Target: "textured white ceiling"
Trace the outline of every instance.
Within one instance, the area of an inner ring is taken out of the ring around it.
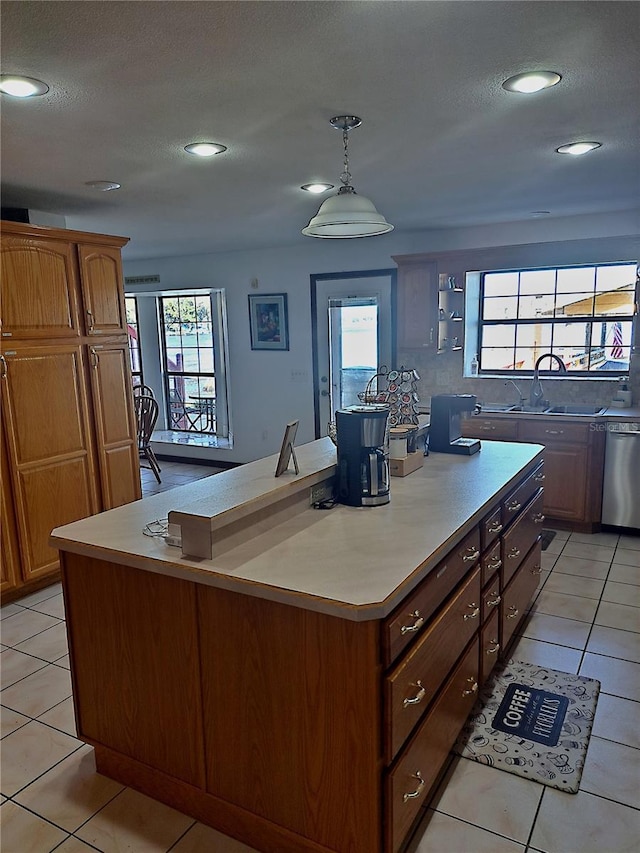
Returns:
[[[546,210],[557,216],[630,210],[640,206],[640,2],[429,0],[234,2],[41,2],[2,0],[2,73],[22,73],[48,82],[50,93],[28,101],[2,96],[2,204],[65,214],[68,226],[131,237],[125,257],[136,258],[303,244],[311,239],[299,234],[323,198],[299,191],[300,184],[320,179],[338,185],[342,162],[342,137],[328,124],[331,115],[359,114],[364,124],[349,137],[353,183],[400,231],[526,220],[533,211]],[[564,78],[558,87],[530,96],[507,93],[500,87],[504,78],[528,69],[557,70]],[[227,144],[227,153],[205,160],[185,154],[183,145],[203,139]],[[579,139],[599,140],[603,148],[578,159],[554,153],[559,145]],[[120,191],[101,193],[84,186],[90,179],[121,182]]]

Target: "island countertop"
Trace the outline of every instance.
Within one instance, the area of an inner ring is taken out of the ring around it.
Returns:
[[[209,517],[234,511],[233,493],[264,504],[265,493],[281,494],[289,488],[299,490],[309,481],[318,482],[318,471],[330,477],[335,463],[335,449],[327,438],[297,448],[301,472],[276,480],[273,476],[277,455],[57,528],[51,533],[51,544],[60,550],[263,598],[357,621],[384,618],[483,517],[490,505],[506,496],[518,480],[537,466],[545,449],[541,445],[483,441],[481,451],[471,456],[433,453],[425,459],[423,467],[405,478],[392,478],[390,503],[380,507],[357,508],[339,505],[329,511],[307,507],[291,518],[262,528],[245,540],[237,535],[229,549],[209,560],[182,557],[178,548],[166,544],[163,538],[143,535],[144,526],[175,511],[197,512],[197,506],[204,506]],[[239,518],[246,514],[238,503]]]

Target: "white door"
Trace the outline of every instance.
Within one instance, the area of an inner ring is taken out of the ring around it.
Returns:
[[[312,285],[315,290],[315,383],[316,433],[320,437],[327,434],[328,423],[334,420],[336,409],[359,403],[358,393],[364,392],[368,381],[383,366],[392,368],[392,318],[391,314],[393,270],[359,274],[353,277],[315,276]]]

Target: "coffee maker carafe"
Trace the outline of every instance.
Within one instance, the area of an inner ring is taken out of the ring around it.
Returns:
[[[376,506],[388,503],[390,499],[389,472],[386,449],[388,444],[388,422],[389,408],[385,405],[362,405],[350,407],[336,411],[336,435],[338,466],[337,473],[337,497],[339,502],[352,506]]]

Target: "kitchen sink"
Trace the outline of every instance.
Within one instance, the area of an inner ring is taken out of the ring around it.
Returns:
[[[543,412],[547,414],[581,414],[592,415],[601,413],[604,409],[601,407],[586,405],[556,405],[548,408]]]
[[[481,412],[489,413],[494,412],[506,412],[513,411],[516,407],[512,404],[501,404],[481,403]]]
[[[527,404],[521,405],[495,404],[482,404],[480,414],[484,413],[488,414],[492,413],[513,413],[556,414],[595,415],[604,411],[604,407],[600,407],[592,405],[578,405],[568,404],[543,407],[532,406]]]

